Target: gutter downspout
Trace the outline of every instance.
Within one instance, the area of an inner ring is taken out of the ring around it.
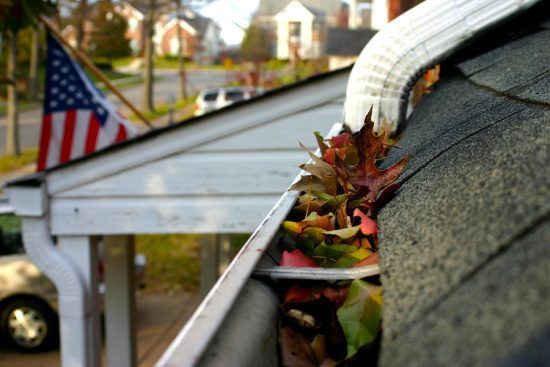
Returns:
[[[16,214],[22,218],[22,231],[24,247],[27,255],[34,262],[37,267],[47,275],[57,288],[59,309],[62,359],[62,366],[86,366],[90,365],[89,361],[93,360],[88,354],[90,350],[87,339],[78,334],[84,333],[87,328],[87,316],[90,311],[88,305],[90,304],[84,281],[69,259],[57,248],[53,241],[49,226],[48,202],[44,186],[36,188],[26,188],[10,187],[6,189],[11,202],[16,210]],[[83,361],[81,356],[86,356]]]
[[[391,132],[395,132],[412,111],[409,101],[410,93],[416,81],[427,68],[435,65],[467,42],[492,26],[533,5],[541,0],[427,0],[396,18],[375,35],[362,51],[351,72],[347,88],[344,112],[344,122],[355,132],[362,126],[364,117],[372,106],[376,131],[382,122],[391,127]]]

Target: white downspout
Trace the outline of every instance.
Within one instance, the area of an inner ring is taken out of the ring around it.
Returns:
[[[407,117],[410,92],[415,82],[427,68],[437,63],[484,30],[531,6],[541,0],[426,0],[389,23],[379,31],[363,49],[351,72],[347,88],[344,112],[344,121],[354,132],[362,126],[364,117],[372,105],[376,130],[382,122],[388,123],[394,132],[399,124]]]
[[[22,220],[22,231],[24,247],[27,255],[34,262],[37,267],[47,275],[57,288],[61,334],[62,366],[86,366],[90,364],[86,361],[92,360],[88,356],[89,351],[87,339],[78,334],[84,333],[87,328],[86,316],[89,312],[89,296],[86,291],[85,285],[83,280],[71,262],[55,245],[50,232],[47,197],[43,186],[36,188],[26,188],[10,187],[6,189],[11,203]]]

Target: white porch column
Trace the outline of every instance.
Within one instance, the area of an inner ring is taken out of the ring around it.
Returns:
[[[201,298],[205,297],[216,282],[219,276],[225,271],[231,260],[231,255],[230,251],[231,245],[229,234],[208,234],[206,235],[201,235],[199,240],[200,248],[200,294]]]
[[[133,236],[105,236],[104,243],[105,287],[105,317],[107,360],[108,367],[132,367],[136,365],[135,305],[134,254],[134,245]]]
[[[99,302],[98,289],[99,285],[98,278],[98,259],[97,242],[90,237],[84,236],[60,236],[58,239],[58,246],[61,252],[68,257],[81,278],[85,287],[88,297],[84,324],[69,323],[62,319],[61,326],[61,348],[63,352],[63,358],[62,362],[63,366],[84,366],[83,361],[70,358],[67,356],[85,356],[86,366],[95,367],[101,365],[100,306]],[[74,337],[69,336],[79,332],[86,333],[84,344],[76,344]],[[77,331],[73,329],[77,325],[85,326],[84,330]],[[64,306],[60,304],[61,310],[61,314],[65,314]]]

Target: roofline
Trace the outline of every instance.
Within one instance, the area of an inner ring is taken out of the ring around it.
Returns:
[[[6,183],[4,187],[14,187],[18,186],[29,187],[36,187],[41,185],[49,173],[60,171],[68,167],[72,167],[96,158],[157,137],[171,132],[178,129],[184,129],[201,123],[219,114],[244,108],[259,101],[264,101],[284,94],[292,91],[296,91],[311,84],[342,74],[349,74],[352,66],[351,66],[311,77],[293,84],[269,91],[262,95],[252,99],[239,102],[233,104],[206,114],[181,121],[176,124],[154,129],[144,134],[132,139],[113,144],[101,150],[44,170],[44,171],[24,176]]]

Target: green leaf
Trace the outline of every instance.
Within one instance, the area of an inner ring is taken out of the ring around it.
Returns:
[[[347,298],[343,305],[338,309],[337,313],[338,319],[345,335],[347,346],[348,358],[355,354],[359,348],[373,342],[379,333],[381,324],[381,312],[382,294],[381,287],[366,282],[361,280],[354,280],[351,284]]]
[[[348,253],[352,253],[358,249],[355,246],[343,244],[336,244],[332,245],[322,242],[315,249],[314,253],[316,257],[330,259],[336,262],[343,255]]]
[[[316,227],[309,227],[303,230],[303,237],[306,239],[310,239],[314,241],[316,245],[324,241],[325,239],[324,232],[325,234],[326,230],[322,228]]]
[[[343,239],[347,239],[351,238],[356,235],[360,228],[359,224],[358,226],[335,230],[325,232],[326,235],[335,235]]]

